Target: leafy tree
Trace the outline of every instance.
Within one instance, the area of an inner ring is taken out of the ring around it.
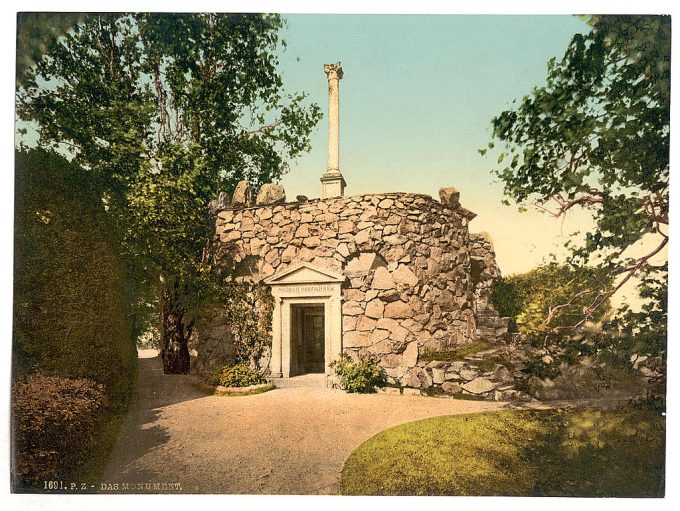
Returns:
[[[614,285],[594,294],[570,325],[573,331],[594,318],[612,295],[631,279],[638,279],[642,296],[649,300],[647,307],[654,311],[654,324],[645,319],[646,314],[638,315],[624,311],[617,326],[626,324],[630,334],[645,343],[633,349],[646,351],[665,342],[667,270],[665,265],[656,266],[651,263],[655,256],[662,257],[668,241],[670,77],[670,16],[593,16],[587,19],[591,28],[588,33],[574,35],[562,60],[550,59],[546,86],[537,87],[516,106],[493,119],[493,139],[488,146],[493,149],[496,142],[502,143],[496,173],[504,183],[506,199],[524,206],[531,204],[556,217],[563,217],[577,207],[591,212],[596,228],[586,234],[580,243],[566,243],[572,252],[568,262],[576,266],[590,265],[608,273],[614,280]],[[631,257],[629,248],[648,248],[641,257]]]
[[[104,199],[122,234],[124,249],[132,256],[137,281],[157,290],[157,299],[162,308],[161,337],[166,372],[189,370],[186,349],[192,327],[187,308],[190,300],[198,296],[210,270],[205,249],[213,227],[207,204],[221,190],[231,192],[239,180],[248,179],[254,187],[279,178],[288,168],[288,160],[309,149],[309,133],[320,118],[318,105],[306,105],[305,94],[285,95],[276,66],[282,20],[278,15],[234,14],[155,14],[91,14],[54,44],[27,75],[17,95],[19,118],[39,124],[40,145],[59,147],[101,180],[105,187]]]
[[[18,14],[17,19],[16,85],[22,82],[25,72],[37,63],[47,49],[54,41],[69,31],[78,22],[85,18],[83,13],[56,13],[34,12],[24,12]]]

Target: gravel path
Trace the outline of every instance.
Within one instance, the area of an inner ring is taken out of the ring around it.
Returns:
[[[138,389],[104,478],[104,483],[119,484],[119,492],[146,492],[136,487],[138,483],[181,483],[181,493],[274,494],[331,494],[337,492],[340,473],[345,460],[356,447],[380,431],[399,424],[434,416],[475,412],[503,408],[503,403],[426,398],[418,396],[352,395],[336,390],[321,388],[300,388],[280,389],[257,395],[241,397],[207,396],[194,388],[185,376],[163,375],[159,357],[139,358],[139,376]],[[122,482],[131,485],[127,491],[121,488]]]

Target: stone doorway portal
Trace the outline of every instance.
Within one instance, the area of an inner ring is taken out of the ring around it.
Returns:
[[[285,379],[308,372],[331,374],[331,363],[340,357],[342,350],[342,312],[341,285],[345,281],[345,277],[331,270],[315,267],[307,263],[301,263],[265,279],[264,283],[270,286],[274,300],[274,309],[272,317],[272,346],[270,367],[272,379],[281,378]],[[307,331],[307,337],[311,340],[305,344],[302,330]],[[302,328],[307,323],[307,328]]]
[[[316,373],[323,373],[325,369],[325,317],[323,304],[300,304],[291,306],[291,337],[292,351],[291,355],[292,361],[291,373],[295,374]]]

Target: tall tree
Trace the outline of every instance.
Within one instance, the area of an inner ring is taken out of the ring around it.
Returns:
[[[277,68],[282,20],[278,15],[234,14],[100,14],[88,16],[69,33],[55,42],[26,77],[18,93],[19,117],[39,124],[40,145],[59,147],[106,184],[105,202],[123,236],[124,248],[131,257],[139,280],[157,288],[163,310],[161,324],[165,372],[188,372],[188,344],[193,326],[184,303],[207,271],[203,253],[212,228],[207,204],[221,190],[231,192],[238,181],[247,178],[255,187],[281,177],[288,169],[288,161],[309,149],[309,134],[320,118],[319,106],[306,104],[305,94],[285,94]]]
[[[536,88],[515,107],[493,119],[493,138],[488,147],[493,149],[496,141],[502,143],[496,172],[503,182],[507,199],[522,205],[531,204],[559,219],[578,207],[591,213],[596,227],[571,247],[570,262],[576,266],[593,265],[613,276],[615,284],[595,293],[570,325],[572,331],[592,319],[614,293],[632,279],[640,283],[641,296],[647,299],[647,312],[654,311],[654,325],[648,322],[649,314],[634,315],[627,310],[618,318],[627,317],[630,335],[646,341],[636,347],[637,352],[664,353],[665,341],[667,266],[652,263],[663,255],[668,242],[670,78],[670,16],[593,16],[588,19],[590,32],[573,36],[563,58],[549,60],[546,86]],[[641,256],[630,256],[632,247],[647,249]]]

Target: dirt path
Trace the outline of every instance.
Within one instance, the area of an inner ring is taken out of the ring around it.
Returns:
[[[181,483],[181,493],[326,494],[337,492],[339,476],[345,460],[356,447],[380,431],[399,424],[433,416],[492,410],[504,407],[502,403],[427,398],[416,396],[350,395],[341,391],[318,388],[277,389],[263,394],[243,397],[206,396],[191,386],[186,377],[163,375],[159,358],[139,358],[139,382],[137,394],[112,456],[104,481],[111,484],[130,484],[130,492],[137,483]]]

